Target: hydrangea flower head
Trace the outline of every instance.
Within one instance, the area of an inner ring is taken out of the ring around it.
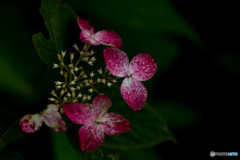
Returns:
[[[149,54],[143,53],[136,55],[129,64],[129,60],[127,54],[121,50],[120,49],[108,47],[104,51],[104,56],[107,68],[111,74],[117,77],[126,77],[123,81],[121,85],[121,93],[123,97],[128,104],[132,109],[136,111],[141,109],[145,103],[147,98],[147,91],[145,87],[141,82],[141,81],[145,81],[150,79],[155,73],[157,69],[157,65]]]
[[[80,18],[81,17],[77,17],[78,24],[81,30],[80,36],[80,40],[90,45],[92,45],[96,46],[102,44],[108,46],[117,47],[121,47],[122,45],[122,41],[118,34],[113,31],[109,30],[105,30],[99,31],[95,33],[94,31],[94,27],[90,26],[89,22],[85,20]]]
[[[19,125],[20,125],[22,130],[27,133],[33,133],[41,128],[43,122],[49,127],[53,129],[54,131],[59,132],[67,130],[65,122],[61,115],[58,111],[58,106],[53,104],[49,104],[45,110],[40,114],[28,114],[21,118]]]
[[[79,124],[83,124],[83,125],[79,130],[79,132],[78,132],[81,144],[81,149],[86,151],[89,152],[93,151],[99,147],[103,142],[104,138],[104,133],[110,135],[120,134],[121,133],[127,131],[131,128],[131,126],[128,120],[124,119],[121,115],[114,113],[107,113],[107,110],[111,107],[112,103],[110,99],[105,95],[99,95],[94,98],[94,99],[92,103],[92,107],[91,108],[87,105],[82,103],[78,103],[66,104],[63,106],[63,110],[67,117],[73,122]]]

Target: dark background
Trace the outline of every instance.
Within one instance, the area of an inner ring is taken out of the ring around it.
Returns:
[[[189,38],[182,36],[169,35],[180,47],[180,54],[172,64],[158,77],[157,82],[152,91],[154,97],[164,99],[172,99],[190,107],[194,111],[193,114],[199,116],[196,121],[193,117],[193,123],[182,128],[172,127],[172,131],[177,139],[177,144],[170,142],[165,142],[153,147],[151,151],[160,155],[161,159],[165,160],[172,159],[202,159],[210,158],[209,151],[224,152],[239,152],[239,127],[238,123],[239,111],[237,110],[239,106],[239,97],[240,49],[239,45],[240,29],[239,21],[240,9],[240,2],[235,0],[222,1],[194,0],[196,1],[184,0],[170,0],[175,8],[188,22],[199,36],[203,45],[198,45]],[[38,11],[40,5],[40,1],[1,1],[1,30],[1,41],[10,45],[17,50],[20,49],[30,48],[27,53],[20,55],[16,53],[16,57],[12,56],[16,61],[16,58],[25,59],[38,66],[36,70],[24,74],[32,75],[35,84],[42,84],[36,88],[41,88],[51,80],[51,73],[38,57],[31,43],[31,35],[41,31],[47,33],[41,16]],[[52,154],[49,135],[45,126],[44,128],[34,135],[24,135],[24,138],[14,143],[10,147],[20,149],[26,159],[52,159]],[[1,106],[8,106],[21,115],[25,114],[29,110],[37,112],[42,108],[32,108],[33,105],[38,106],[46,99],[49,86],[39,92],[37,102],[32,102],[28,99],[23,101],[16,96],[13,96],[5,89],[0,90],[0,102]],[[20,34],[14,37],[14,33],[19,33],[19,28],[23,30],[27,29],[28,34]],[[86,13],[85,17],[90,18],[91,24],[97,24],[91,16]],[[24,70],[24,63],[19,62],[19,70]],[[14,18],[15,15],[10,12],[22,13],[19,17]],[[41,76],[46,74],[50,76],[47,79]],[[81,12],[80,8],[75,8],[77,13]],[[13,106],[22,106],[23,109]],[[225,159],[231,159],[230,156]]]

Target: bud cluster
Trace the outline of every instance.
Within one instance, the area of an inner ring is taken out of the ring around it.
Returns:
[[[81,51],[75,43],[73,46],[77,53],[70,53],[69,56],[70,63],[66,65],[66,57],[67,53],[63,51],[58,56],[59,64],[54,64],[52,68],[56,68],[60,69],[60,73],[64,78],[64,80],[55,82],[55,90],[50,91],[51,96],[49,99],[50,101],[60,105],[61,106],[66,103],[75,103],[79,102],[87,103],[92,97],[94,93],[101,94],[95,87],[96,84],[104,84],[110,87],[117,82],[116,78],[111,75],[106,68],[103,71],[102,68],[98,69],[96,72],[92,71],[88,73],[84,70],[83,63],[87,63],[88,65],[93,66],[96,59],[94,55],[95,53],[93,50],[89,51],[89,45],[85,44]],[[75,61],[76,57],[78,59]]]

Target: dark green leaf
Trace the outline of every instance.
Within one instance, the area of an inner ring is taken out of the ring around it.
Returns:
[[[163,115],[166,120],[169,127],[169,128],[174,129],[183,129],[188,127],[200,121],[201,116],[199,112],[188,106],[174,100],[166,99],[165,100],[161,100],[156,103],[155,102],[155,107],[159,112],[162,116]]]
[[[5,148],[8,144],[22,137],[24,133],[23,132],[20,128],[19,124],[19,119],[16,118],[15,114],[14,114],[10,111],[6,109],[2,108],[0,108],[0,151]]]
[[[108,153],[115,154],[119,155],[121,160],[136,160],[134,159],[141,160],[160,160],[162,159],[158,153],[153,150],[153,148],[147,148],[149,149],[145,149],[129,150],[119,150],[103,149],[104,154],[105,153]]]
[[[156,112],[149,104],[145,104],[145,106],[139,111],[134,112],[136,111],[131,110],[129,106],[125,103],[118,100],[119,101],[113,101],[113,105],[111,110],[109,111],[112,112],[118,113],[120,114],[130,121],[131,125],[131,130],[125,133],[117,135],[110,136],[106,135],[104,140],[103,147],[105,147],[113,149],[137,149],[150,147],[158,144],[162,142],[167,140],[175,142],[175,139],[171,133],[168,129],[166,124],[161,115]]]
[[[56,62],[57,54],[62,50],[66,50],[67,42],[67,32],[69,25],[71,21],[76,21],[76,16],[71,7],[66,3],[62,4],[62,0],[42,0],[40,11],[43,17],[44,21],[49,33],[50,38],[48,40],[44,37],[42,33],[39,33],[33,36],[33,42],[36,49],[39,55],[44,62],[50,65],[52,65],[55,60]]]
[[[64,160],[68,159],[75,160],[103,160],[98,150],[90,153],[83,151],[80,148],[80,142],[78,136],[78,130],[80,126],[75,126],[68,130],[66,136],[66,132],[62,132],[58,133],[51,131],[53,147],[54,156],[55,160]]]
[[[35,101],[39,96],[39,92],[34,85],[36,82],[36,78],[39,74],[39,70],[40,70],[42,66],[40,62],[39,57],[35,54],[33,54],[35,50],[32,44],[31,35],[32,37],[31,28],[28,24],[29,17],[25,15],[24,10],[28,10],[28,5],[22,5],[20,8],[17,4],[19,3],[14,3],[7,1],[0,5],[0,15],[5,15],[0,17],[0,21],[5,23],[1,23],[0,35],[0,90],[8,93],[13,96],[29,101]]]
[[[229,52],[231,53],[223,53],[218,55],[215,60],[215,63],[224,69],[224,70],[229,71],[236,74],[240,74],[240,53],[233,53]]]
[[[24,160],[24,157],[23,159],[22,155],[15,151],[5,150],[2,152],[0,152],[0,159],[3,160]]]

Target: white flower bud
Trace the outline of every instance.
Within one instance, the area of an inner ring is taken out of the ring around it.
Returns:
[[[53,68],[58,68],[59,66],[59,65],[54,63],[53,66]]]
[[[71,87],[70,89],[72,92],[76,90],[74,87]]]
[[[88,91],[91,93],[94,91],[91,87]]]
[[[85,74],[84,73],[83,78],[86,78],[89,77]]]
[[[95,73],[92,71],[90,74],[91,79],[93,76],[94,78]]]
[[[49,98],[50,101],[55,101],[55,99],[53,98]]]
[[[76,67],[73,69],[77,72],[79,69],[80,68]]]
[[[112,83],[108,82],[107,81],[107,86],[110,87],[111,87]]]
[[[88,64],[92,66],[93,66],[93,62],[91,61],[89,61]]]
[[[71,62],[74,58],[74,53],[71,53],[70,56],[70,57]]]
[[[91,100],[91,95],[88,95],[87,98],[89,100]]]
[[[71,97],[71,95],[68,91],[67,96],[67,97]]]
[[[61,54],[63,58],[65,57],[66,53],[66,51],[61,51]]]
[[[63,82],[57,81],[56,80],[55,85],[59,85],[63,84]]]
[[[101,81],[100,77],[99,79],[98,77],[97,82],[100,83]]]
[[[113,79],[112,82],[114,83],[119,82],[115,79]]]
[[[70,85],[74,85],[75,83],[75,81],[71,81],[70,84]]]
[[[92,54],[96,53],[92,50],[91,49],[90,55],[94,55]]]
[[[106,81],[105,79],[104,79],[102,79],[102,83],[104,83],[105,85]]]
[[[82,98],[82,101],[85,101],[87,98],[85,94]]]
[[[77,97],[80,98],[82,97],[82,94],[80,92]]]
[[[100,68],[101,69],[97,70],[100,75],[104,74],[103,73],[102,69]]]
[[[62,99],[66,102],[68,99],[69,98],[65,97]]]
[[[76,49],[78,52],[79,50],[79,49],[76,43],[75,45],[74,43],[73,48]]]
[[[65,92],[64,89],[62,89],[60,93],[61,97]]]
[[[93,57],[89,60],[93,62],[97,60],[95,59],[97,58]]]

